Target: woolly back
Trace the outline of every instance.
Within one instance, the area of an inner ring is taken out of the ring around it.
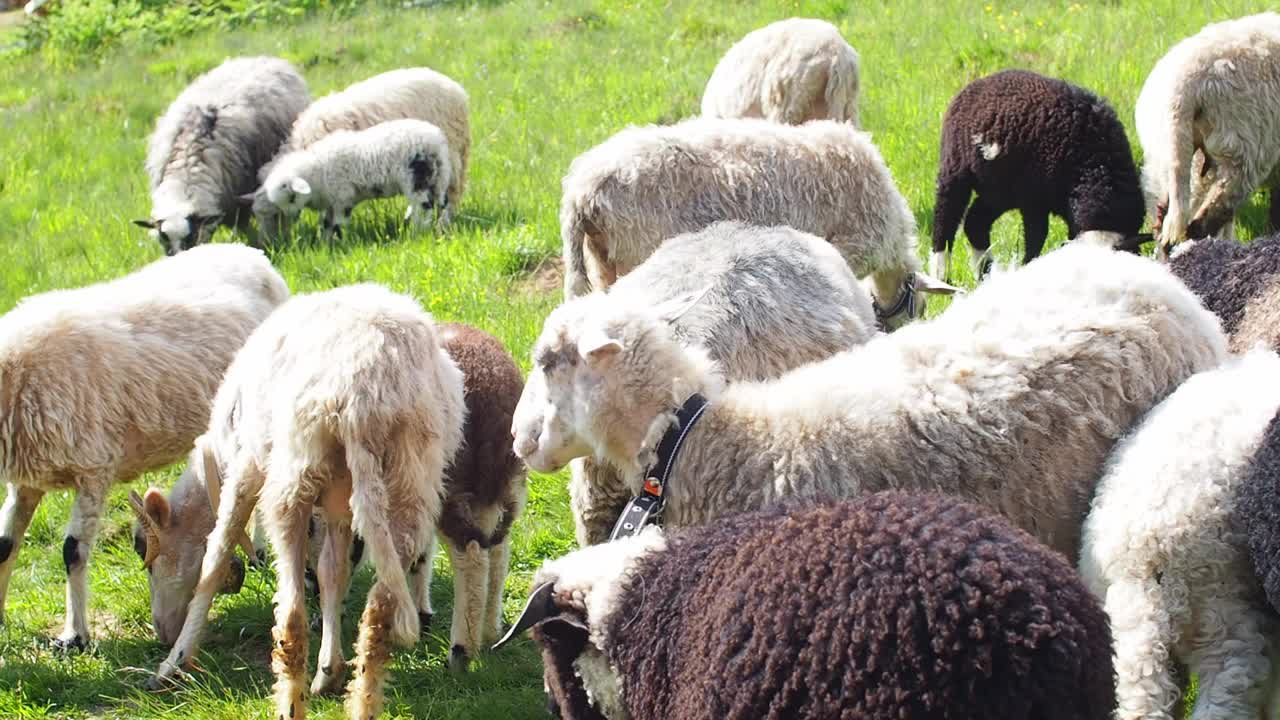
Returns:
[[[1173,273],[1198,295],[1206,307],[1221,319],[1224,331],[1231,335],[1237,331],[1249,308],[1280,276],[1280,235],[1270,235],[1243,245],[1233,240],[1210,238],[1185,243],[1175,251],[1169,265]]]
[[[668,550],[643,556],[628,575],[615,610],[607,617],[608,657],[618,673],[630,717],[735,720],[771,717],[801,720],[825,718],[993,720],[1103,720],[1114,707],[1110,634],[1106,615],[1063,558],[990,513],[950,497],[885,493],[811,507],[782,507],[732,517],[669,537]]]
[[[1276,414],[1268,424],[1260,445],[1238,490],[1236,510],[1243,522],[1254,570],[1273,609],[1280,611],[1280,414]]]

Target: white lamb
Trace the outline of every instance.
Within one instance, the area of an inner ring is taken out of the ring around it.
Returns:
[[[850,496],[888,488],[950,492],[995,509],[1069,558],[1075,558],[1088,501],[1108,450],[1136,420],[1193,373],[1217,365],[1226,355],[1226,342],[1216,318],[1162,266],[1148,260],[1091,246],[1068,247],[997,277],[935,319],[872,340],[864,346],[800,368],[772,381],[724,386],[703,355],[676,342],[664,318],[684,308],[643,308],[595,296],[561,306],[550,315],[532,353],[534,363],[513,423],[516,453],[537,471],[553,471],[577,457],[593,455],[617,466],[632,493],[639,493],[661,440],[676,421],[676,411],[696,392],[710,400],[673,463],[663,517],[668,526],[702,524],[726,513],[757,508],[791,496]]]
[[[392,70],[355,83],[342,90],[317,99],[297,117],[281,154],[307,148],[333,133],[344,130],[364,130],[391,120],[416,119],[434,124],[443,131],[448,142],[451,172],[447,193],[448,201],[443,217],[446,224],[459,206],[466,182],[470,148],[469,99],[463,87],[445,75],[425,67]],[[278,218],[262,193],[241,197],[242,205],[253,207],[261,228],[269,235],[275,235]],[[270,163],[258,175],[264,180],[271,168]]]
[[[208,431],[198,444],[205,481],[221,485],[216,523],[208,542],[199,581],[176,644],[152,680],[153,687],[194,658],[213,596],[222,585],[228,562],[257,504],[276,556],[277,579],[273,661],[276,717],[297,720],[306,714],[307,624],[303,582],[312,507],[324,513],[327,527],[346,530],[327,533],[318,571],[324,608],[338,607],[346,590],[347,555],[353,530],[363,538],[379,578],[369,594],[358,637],[356,671],[348,687],[347,712],[356,719],[374,718],[380,711],[391,644],[411,645],[419,635],[418,604],[406,576],[411,564],[428,549],[440,513],[444,466],[461,444],[465,414],[462,373],[440,344],[432,319],[412,299],[375,285],[357,285],[295,298],[264,322],[236,357],[216,398]],[[340,676],[340,639],[327,631],[322,639],[318,675]]]
[[[1197,34],[1179,42],[1157,62],[1143,86],[1135,110],[1136,125],[1144,156],[1143,183],[1161,254],[1184,239],[1233,234],[1234,213],[1253,191],[1264,185],[1280,189],[1280,63],[1280,14],[1270,12],[1207,25]],[[1271,221],[1273,228],[1280,227],[1280,196],[1272,192]]]
[[[153,206],[150,219],[133,221],[149,230],[169,255],[207,241],[220,223],[250,231],[249,213],[241,208],[240,195],[254,191],[260,169],[275,155],[288,136],[295,118],[311,102],[305,81],[291,63],[274,57],[247,57],[228,60],[200,77],[187,87],[160,117],[148,143],[146,165]]]
[[[226,368],[254,328],[289,296],[286,284],[260,251],[235,244],[206,245],[153,263],[121,279],[80,289],[57,291],[28,298],[0,319],[0,480],[8,482],[8,495],[0,515],[0,621],[11,572],[31,518],[45,492],[68,489],[77,491],[62,552],[68,576],[66,626],[56,642],[63,647],[83,647],[89,641],[87,560],[101,524],[106,496],[113,485],[180,460],[207,425],[211,403]]]
[[[890,330],[923,313],[924,303],[916,303],[916,292],[954,292],[958,290],[918,272],[914,216],[869,135],[844,122],[814,121],[797,127],[755,119],[702,119],[672,125],[627,128],[574,160],[564,180],[560,219],[565,265],[566,299],[607,287],[641,263],[666,239],[725,219],[763,226],[789,226],[828,240],[840,251],[856,276],[870,275],[870,289],[881,322]]]
[[[770,24],[749,33],[729,49],[714,70],[704,92],[701,108],[703,117],[734,118],[763,118],[778,123],[800,124],[810,120],[827,119],[858,124],[859,56],[833,24],[817,19],[791,18]]]
[[[353,207],[367,199],[404,195],[410,202],[405,217],[424,222],[433,210],[438,211],[437,225],[443,224],[449,205],[448,189],[452,173],[447,140],[439,128],[421,120],[394,120],[360,131],[342,131],[329,135],[306,149],[291,152],[278,159],[263,182],[266,200],[291,220],[306,206],[324,211],[323,226],[326,235],[339,234],[350,220]]]
[[[1269,607],[1250,559],[1244,521],[1238,516],[1238,493],[1272,419],[1280,408],[1280,358],[1268,351],[1257,351],[1187,380],[1175,393],[1151,411],[1134,432],[1118,444],[1099,483],[1084,529],[1079,571],[1090,588],[1104,603],[1113,631],[1118,702],[1117,720],[1169,720],[1180,717],[1184,687],[1175,666],[1182,663],[1199,678],[1194,720],[1224,720],[1277,717],[1272,697],[1280,677],[1280,621]]]

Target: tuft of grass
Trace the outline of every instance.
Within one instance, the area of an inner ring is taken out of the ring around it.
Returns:
[[[1134,101],[1148,70],[1172,43],[1208,22],[1255,11],[1245,0],[1190,4],[1166,0],[1079,4],[1045,0],[979,3],[945,0],[929,3],[751,0],[730,4],[672,0],[652,4],[623,0],[478,0],[467,2],[371,3],[339,13],[323,10],[233,26],[192,24],[182,35],[118,32],[87,55],[41,51],[0,62],[0,313],[30,294],[114,278],[159,257],[161,248],[128,222],[150,210],[142,157],[155,118],[191,79],[229,56],[258,53],[284,56],[301,66],[316,96],[382,71],[404,66],[428,65],[462,82],[472,98],[473,146],[469,185],[452,227],[440,234],[403,225],[400,201],[386,200],[361,205],[343,242],[322,243],[314,219],[303,224],[294,240],[268,253],[297,293],[371,280],[411,294],[440,319],[468,322],[497,335],[527,369],[529,349],[560,292],[558,280],[545,277],[559,251],[558,212],[560,179],[574,156],[630,124],[674,120],[696,114],[705,80],[724,51],[746,32],[789,15],[824,17],[837,25],[863,57],[861,114],[918,220],[922,258],[930,235],[941,118],[950,99],[967,81],[1008,66],[1026,67],[1089,87],[1110,99],[1131,129]],[[206,669],[174,694],[149,695],[137,688],[165,655],[150,629],[146,577],[130,546],[126,490],[172,484],[178,466],[115,489],[90,569],[95,644],[86,655],[55,655],[46,640],[62,623],[64,578],[60,549],[70,505],[69,493],[51,493],[37,514],[9,587],[7,624],[0,628],[0,718],[63,718],[233,720],[270,717],[268,656],[273,582],[269,573],[250,573],[242,593],[217,599],[200,664]],[[443,556],[437,558],[436,623],[416,649],[396,653],[388,716],[444,719],[544,717],[539,659],[527,641],[481,658],[472,674],[458,678],[445,669],[452,577]],[[535,567],[574,546],[564,476],[532,473],[528,508],[513,530],[513,557],[505,607],[508,620],[520,610]],[[994,228],[994,252],[1001,264],[1021,258],[1021,222],[1011,213]],[[348,654],[369,577],[358,576],[343,634]],[[972,287],[967,242],[957,238],[951,280]],[[1265,224],[1265,208],[1257,197],[1241,216],[1240,234],[1249,238]],[[316,718],[342,717],[337,701],[320,698],[312,710]],[[1055,220],[1047,248],[1063,242],[1066,229]],[[133,5],[154,10],[164,3],[136,0]],[[225,230],[215,240],[237,240]]]

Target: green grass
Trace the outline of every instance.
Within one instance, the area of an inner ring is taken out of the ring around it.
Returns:
[[[696,113],[703,84],[721,53],[746,31],[788,15],[820,16],[836,22],[859,51],[863,62],[862,116],[918,218],[922,240],[930,231],[940,118],[951,96],[971,79],[1008,66],[1024,67],[1073,80],[1107,96],[1130,127],[1134,101],[1149,68],[1171,43],[1209,21],[1254,12],[1257,5],[1240,0],[1190,4],[1172,1],[993,4],[944,0],[928,3],[842,2],[645,3],[517,0],[510,2],[443,3],[400,11],[377,6],[351,17],[316,16],[289,26],[193,35],[169,47],[127,45],[66,69],[34,56],[0,63],[0,313],[28,294],[112,278],[159,257],[159,247],[128,222],[149,210],[142,164],[146,137],[156,116],[188,81],[230,55],[271,52],[298,63],[316,95],[390,68],[422,64],[444,71],[469,89],[474,119],[470,184],[455,225],[442,235],[400,227],[398,202],[362,205],[345,240],[334,248],[318,241],[314,222],[304,227],[295,246],[276,249],[271,257],[297,292],[359,281],[375,281],[414,295],[439,318],[469,322],[497,334],[526,366],[528,350],[559,291],[529,282],[529,271],[557,252],[559,181],[573,156],[631,123],[668,122]],[[266,718],[271,580],[252,573],[242,593],[216,603],[200,676],[179,693],[149,697],[135,688],[166,654],[150,634],[145,574],[130,548],[125,486],[116,490],[91,572],[95,645],[88,654],[66,658],[51,653],[46,639],[62,622],[63,586],[60,545],[70,501],[66,493],[49,496],[36,518],[10,587],[7,624],[0,629],[0,718]],[[418,649],[397,654],[388,709],[396,718],[542,718],[540,660],[527,642],[485,657],[471,675],[457,678],[445,669],[450,573],[438,557],[437,626]],[[564,477],[533,475],[529,508],[517,525],[506,617],[518,612],[533,568],[573,546]],[[997,260],[1021,257],[1021,227],[1016,215],[1005,216],[995,228]],[[967,242],[959,239],[953,261],[953,279],[969,286]],[[1239,229],[1248,238],[1262,225],[1261,200],[1255,199]],[[341,717],[337,702],[322,699],[312,707],[318,717]],[[133,482],[168,487],[176,468]],[[1061,243],[1066,230],[1055,220],[1049,246]]]

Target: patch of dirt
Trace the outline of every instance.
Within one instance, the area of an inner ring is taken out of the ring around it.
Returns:
[[[562,256],[558,255],[552,255],[542,261],[528,273],[515,282],[516,290],[528,295],[545,295],[560,292],[563,286],[564,264]]]

